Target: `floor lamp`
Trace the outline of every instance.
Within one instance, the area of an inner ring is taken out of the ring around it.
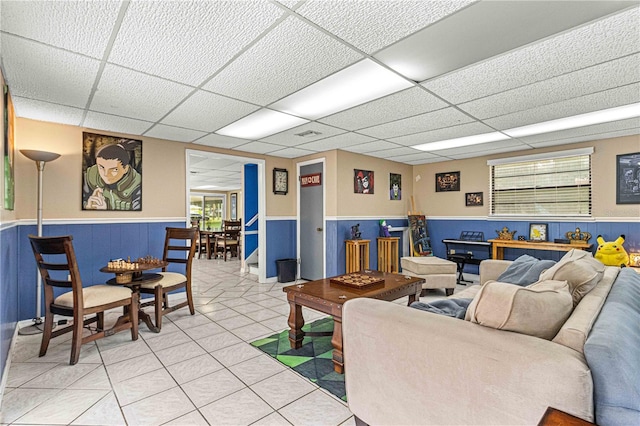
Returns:
[[[42,237],[42,201],[43,197],[42,188],[45,163],[52,161],[61,156],[58,154],[44,151],[32,150],[19,150],[23,155],[32,160],[35,161],[38,172],[38,178],[37,191],[38,195],[37,204],[37,235]],[[42,293],[42,280],[39,271],[37,271],[37,292],[36,297],[37,301],[36,312],[36,316],[33,320],[34,324],[24,327],[19,330],[19,335],[28,335],[42,333],[42,325],[43,321],[41,313]]]

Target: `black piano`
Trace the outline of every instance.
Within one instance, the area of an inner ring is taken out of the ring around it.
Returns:
[[[479,265],[482,260],[491,259],[491,243],[484,240],[484,233],[479,231],[462,231],[458,239],[443,239],[442,242],[446,245],[447,260],[456,262],[458,275],[457,280],[457,284],[462,284],[471,283],[471,281],[465,280],[463,274],[464,265],[471,264]]]

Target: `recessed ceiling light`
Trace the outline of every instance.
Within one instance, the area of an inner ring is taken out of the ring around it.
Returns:
[[[216,131],[215,133],[222,135],[245,139],[255,140],[310,122],[308,120],[280,112],[268,109],[261,109],[253,113]]]
[[[640,117],[640,102],[619,107],[612,108],[549,121],[505,130],[503,132],[508,135],[515,138],[575,128],[615,121],[636,117]]]
[[[424,151],[433,151],[460,147],[485,143],[507,139],[511,139],[504,134],[499,132],[492,132],[483,134],[469,136],[434,142],[413,146],[412,148]]]
[[[411,87],[412,83],[404,78],[369,59],[365,59],[292,94],[286,97],[270,106],[271,108],[308,119],[317,119]]]

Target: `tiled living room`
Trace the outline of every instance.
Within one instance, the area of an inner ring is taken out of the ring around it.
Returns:
[[[167,316],[160,334],[152,333],[141,323],[139,340],[133,342],[128,331],[82,346],[79,364],[69,366],[70,334],[53,340],[45,357],[38,358],[41,335],[19,336],[16,342],[2,406],[0,424],[138,425],[354,425],[355,421],[344,401],[254,347],[249,343],[288,328],[289,305],[282,287],[296,283],[258,284],[254,275],[240,273],[238,260],[194,260],[192,281],[197,312],[193,317],[185,307]],[[325,315],[304,308],[305,321],[311,322]],[[433,290],[420,300],[426,301],[444,297],[444,291]],[[122,312],[113,312],[110,316],[113,322]],[[472,274],[465,274],[467,279],[478,279]],[[406,304],[406,296],[396,302]]]

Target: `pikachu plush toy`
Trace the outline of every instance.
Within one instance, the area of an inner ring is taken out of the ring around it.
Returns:
[[[597,237],[598,247],[594,257],[606,265],[611,266],[618,266],[625,267],[629,262],[629,256],[623,246],[625,239],[625,235],[620,235],[614,242],[606,242],[600,235]]]

